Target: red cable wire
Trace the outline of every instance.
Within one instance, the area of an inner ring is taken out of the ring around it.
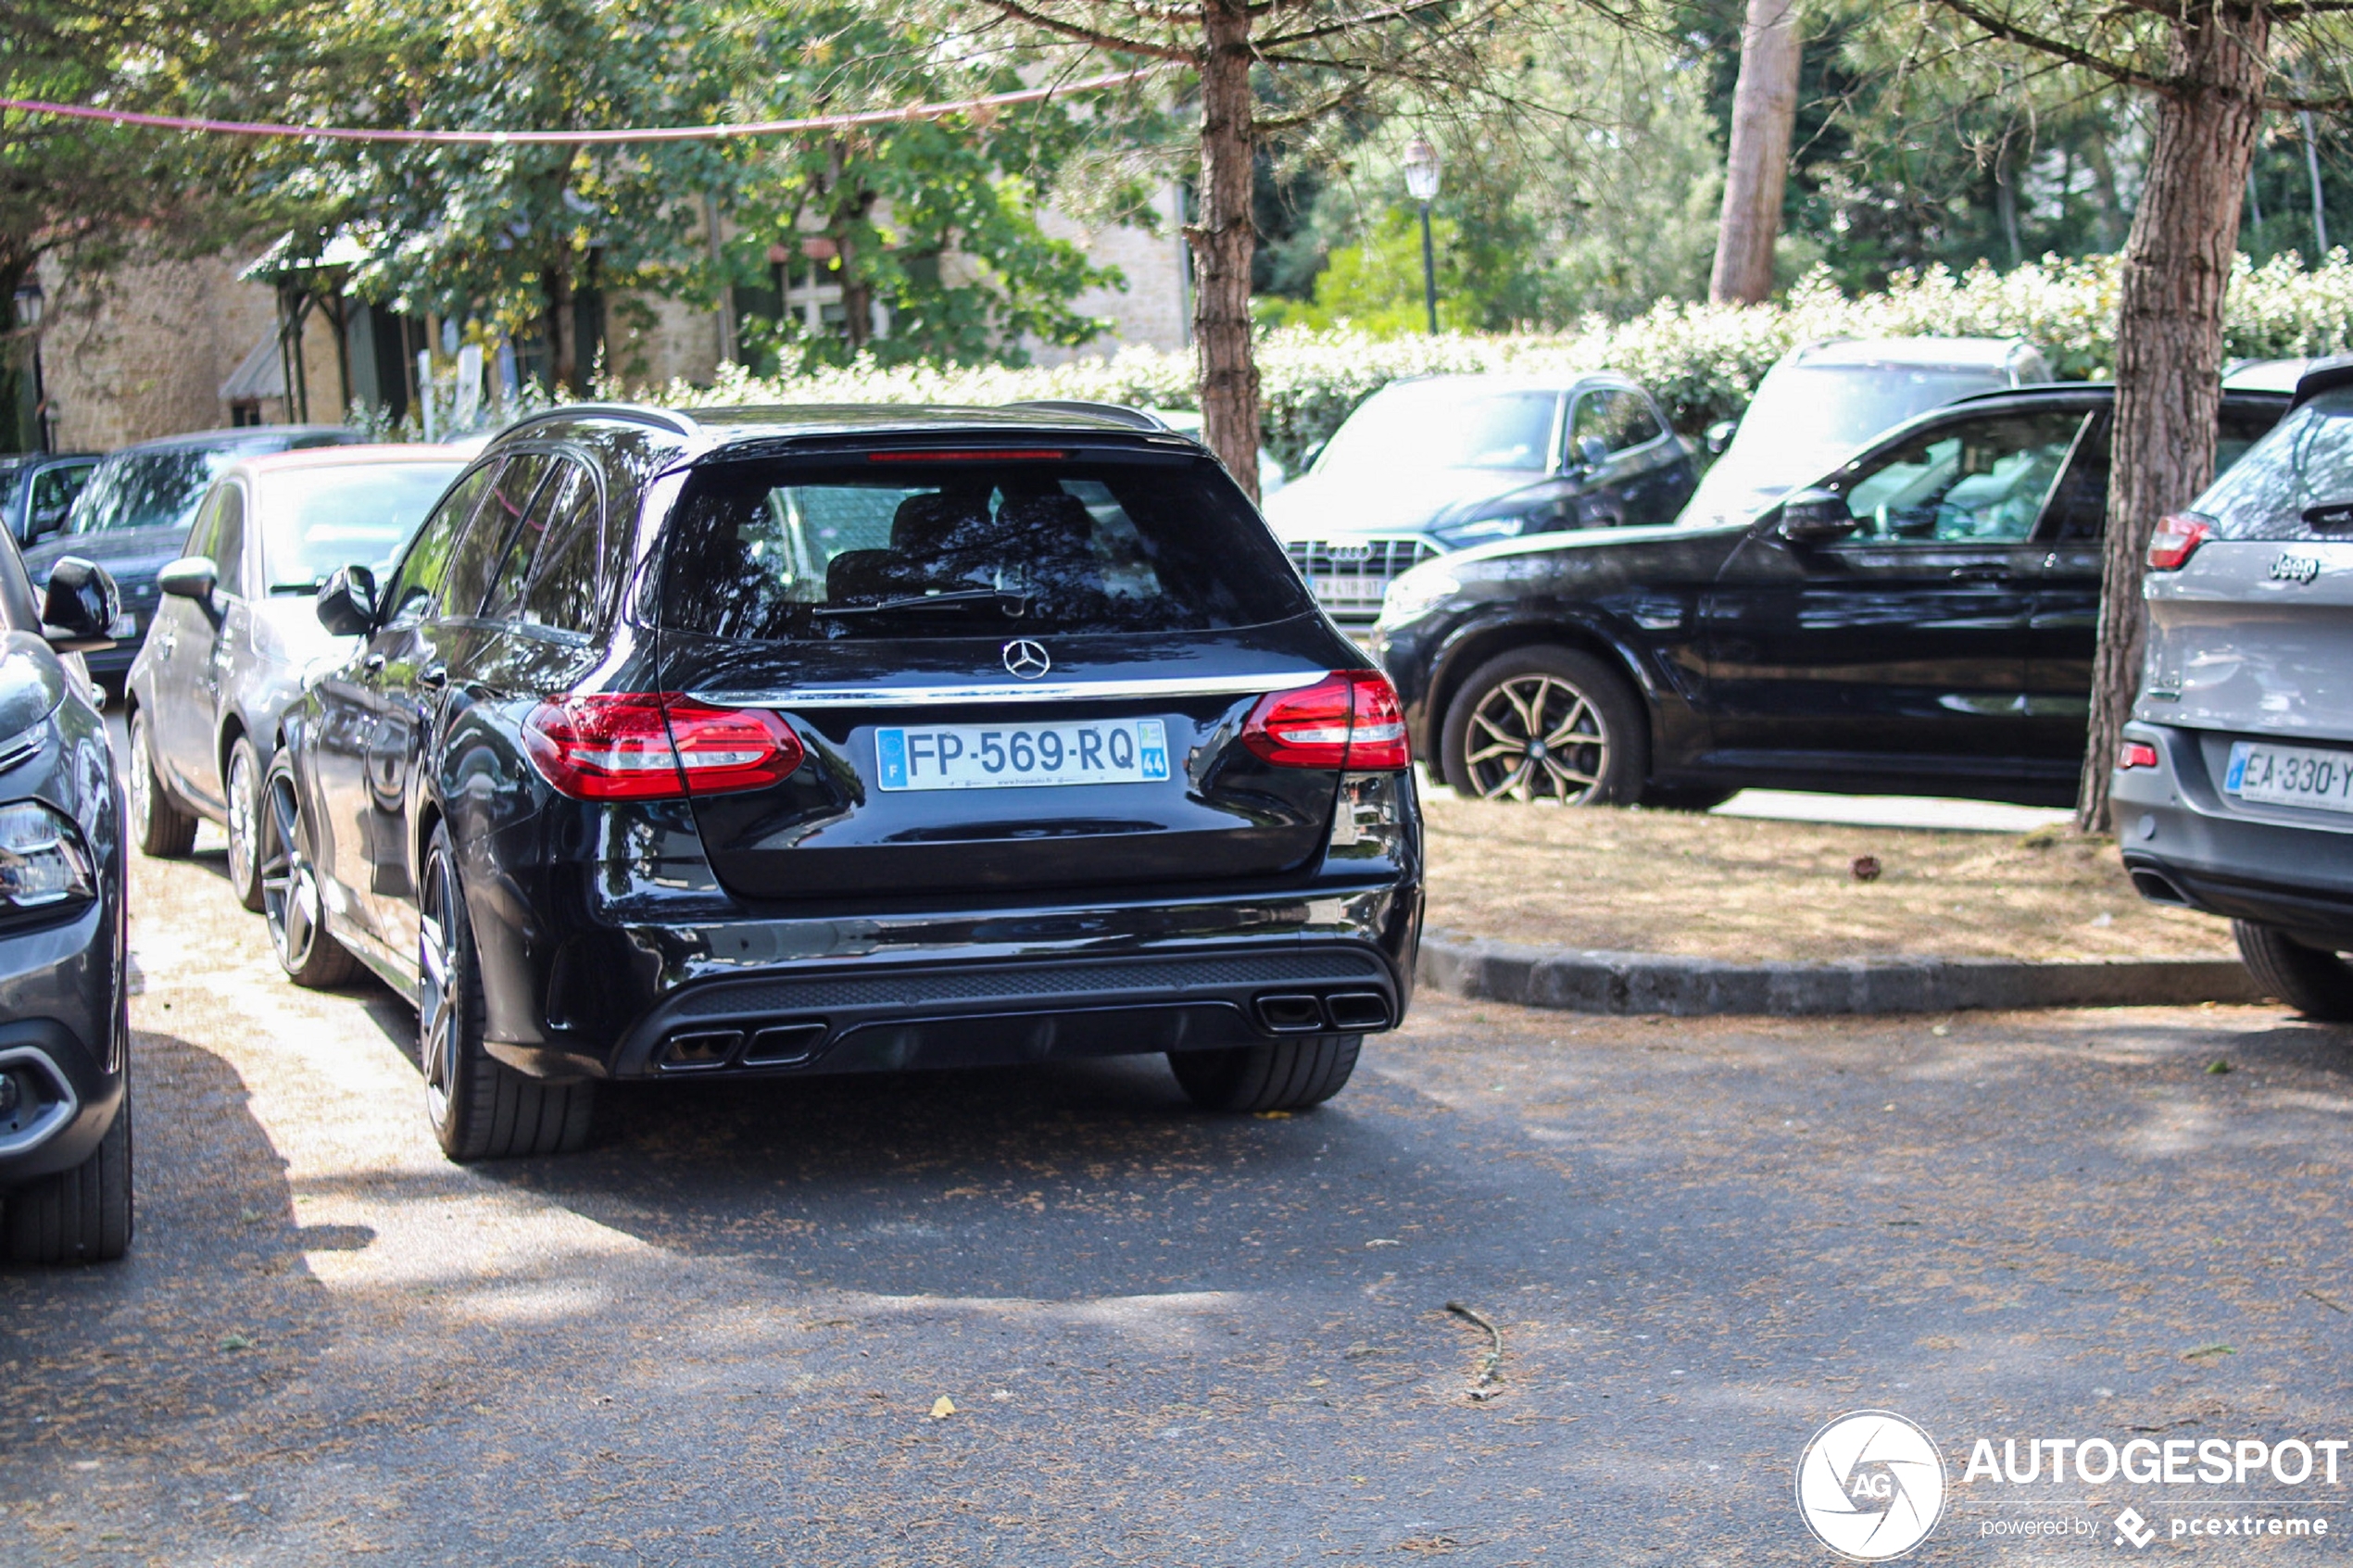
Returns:
[[[1142,78],[1162,68],[1153,66],[1054,86],[1033,88],[961,101],[790,119],[702,126],[639,128],[612,131],[440,131],[302,126],[268,122],[242,122],[151,114],[40,101],[0,98],[1,110],[179,131],[372,143],[579,145],[645,142],[706,141],[830,130],[940,118],[961,112],[1101,91]]]

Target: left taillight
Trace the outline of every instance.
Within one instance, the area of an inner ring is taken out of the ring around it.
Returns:
[[[677,798],[762,788],[779,783],[797,770],[806,753],[797,736],[777,714],[766,710],[722,709],[676,693],[573,695],[540,703],[524,721],[522,738],[535,766],[556,790],[575,798],[599,800]]]
[[[2168,515],[2160,520],[2151,537],[2145,557],[2148,569],[2158,571],[2176,571],[2181,569],[2200,546],[2213,535],[2213,526],[2209,520],[2197,514],[2185,512]]]
[[[1406,732],[1396,693],[1386,677],[1374,671],[1339,671],[1312,685],[1265,696],[1253,709],[1243,725],[1241,743],[1255,755],[1275,766],[1359,771],[1398,771],[1411,765]]]

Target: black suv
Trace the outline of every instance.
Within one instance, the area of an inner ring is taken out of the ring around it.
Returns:
[[[1911,420],[1751,521],[1550,535],[1474,547],[1417,566],[1390,588],[1374,643],[1403,696],[1410,727],[1448,784],[1472,797],[1705,807],[1745,786],[1962,796],[2058,805],[2072,801],[2082,764],[2099,601],[2113,387],[2075,383],[1980,395]],[[2221,403],[2216,467],[2225,470],[2286,412],[2285,395],[2229,391]]]
[[[1089,416],[1018,410],[834,408],[670,412],[581,406],[513,426],[456,482],[383,585],[350,567],[320,590],[321,620],[364,641],[346,663],[316,676],[283,724],[258,834],[266,916],[283,967],[303,985],[340,981],[357,959],[416,997],[430,1119],[453,1159],[555,1151],[580,1144],[598,1080],[881,1071],[1163,1051],[1196,1102],[1238,1110],[1312,1106],[1345,1084],[1363,1034],[1396,1025],[1410,997],[1421,904],[1418,816],[1393,691],[1320,613],[1247,498],[1193,441]]]

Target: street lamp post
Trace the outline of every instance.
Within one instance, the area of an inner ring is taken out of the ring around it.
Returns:
[[[15,320],[18,327],[31,333],[30,379],[35,450],[46,453],[51,447],[39,334],[36,330],[41,322],[44,302],[44,292],[37,279],[29,279],[14,292]]]
[[[1439,332],[1430,206],[1439,191],[1441,163],[1438,151],[1425,136],[1416,134],[1409,144],[1403,157],[1403,171],[1409,194],[1419,205],[1428,332],[1434,335]]]

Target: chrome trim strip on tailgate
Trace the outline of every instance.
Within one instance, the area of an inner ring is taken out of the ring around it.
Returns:
[[[1137,679],[898,687],[814,687],[741,691],[699,691],[687,694],[697,700],[720,707],[788,709],[824,708],[897,708],[982,705],[1041,701],[1125,700],[1134,698],[1256,695],[1307,687],[1328,677],[1328,670],[1229,676],[1140,678]]]

